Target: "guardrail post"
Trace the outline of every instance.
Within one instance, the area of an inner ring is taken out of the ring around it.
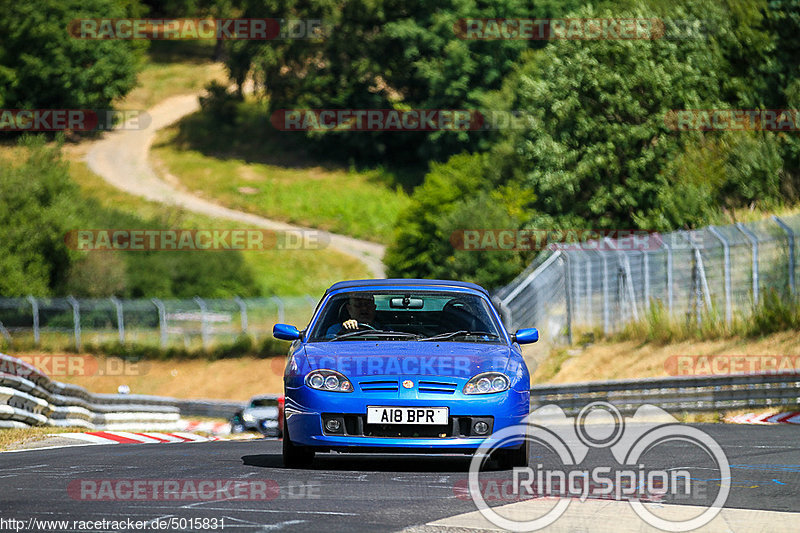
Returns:
[[[39,346],[40,342],[40,334],[39,311],[38,303],[32,295],[28,295],[26,298],[30,303],[32,308],[33,324],[33,330],[34,342],[35,346]]]
[[[159,318],[160,342],[161,348],[165,348],[167,344],[167,330],[166,311],[165,307],[161,301],[157,298],[152,298],[151,301],[157,309]]]
[[[724,237],[713,225],[708,226],[708,228],[711,233],[722,243],[724,260],[724,283],[726,323],[731,325],[732,319],[732,308],[731,285],[731,273],[730,250],[729,242]]]
[[[80,311],[79,302],[71,295],[66,298],[72,307],[73,313],[74,335],[75,338],[76,348],[80,352],[82,349],[81,334],[80,315]]]
[[[125,344],[125,332],[124,323],[123,308],[120,301],[116,297],[112,296],[110,300],[116,309],[116,313],[119,339],[120,343]]]
[[[759,278],[758,255],[758,238],[743,224],[739,222],[736,226],[746,237],[751,242],[752,250],[752,291],[754,304],[758,306],[759,298],[759,283],[758,278]]]
[[[202,343],[204,350],[207,350],[209,346],[209,329],[207,313],[207,307],[203,299],[198,296],[194,296],[194,300],[198,305],[201,311],[201,333]]]
[[[237,304],[239,306],[240,312],[241,331],[244,335],[248,333],[248,321],[247,310],[245,302],[239,297],[235,295],[234,300]]]
[[[282,299],[276,296],[270,298],[270,300],[275,302],[277,309],[278,323],[285,323],[285,307],[284,303]]]
[[[795,235],[793,230],[778,217],[773,215],[772,218],[787,234],[788,240],[788,268],[790,291],[792,295],[796,294],[795,277]]]

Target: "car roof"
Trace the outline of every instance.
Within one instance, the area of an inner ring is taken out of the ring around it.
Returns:
[[[488,291],[482,287],[474,283],[448,280],[422,279],[413,279],[391,278],[389,279],[374,279],[354,280],[344,281],[336,283],[326,290],[325,295],[335,291],[344,289],[367,288],[377,288],[375,289],[412,287],[417,288],[421,287],[430,288],[452,288],[467,289],[479,292],[489,297]]]

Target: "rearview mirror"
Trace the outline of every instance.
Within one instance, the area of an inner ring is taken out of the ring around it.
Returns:
[[[391,298],[389,303],[391,308],[396,309],[422,309],[424,305],[423,299],[419,298],[403,297],[398,297],[394,298]]]
[[[297,328],[295,326],[286,324],[279,324],[274,324],[273,331],[273,336],[278,339],[292,341],[299,339],[301,335]]]
[[[526,329],[521,329],[512,335],[512,340],[520,344],[525,344],[534,343],[539,340],[539,334],[538,329],[534,328],[524,328]]]

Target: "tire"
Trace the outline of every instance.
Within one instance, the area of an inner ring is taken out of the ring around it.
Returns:
[[[526,467],[529,465],[528,444],[526,442],[518,448],[512,449],[500,449],[494,452],[493,457],[497,465],[500,470],[507,470],[512,469],[515,467]]]
[[[284,417],[284,432],[282,444],[282,454],[284,467],[289,468],[307,468],[312,465],[315,454],[313,450],[293,444],[289,436],[288,427]]]

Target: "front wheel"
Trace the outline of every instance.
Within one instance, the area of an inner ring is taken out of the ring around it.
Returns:
[[[298,446],[292,443],[288,432],[288,427],[285,417],[283,423],[284,431],[282,445],[282,451],[283,463],[286,468],[306,468],[310,467],[313,461],[315,454],[313,450],[304,447]]]

